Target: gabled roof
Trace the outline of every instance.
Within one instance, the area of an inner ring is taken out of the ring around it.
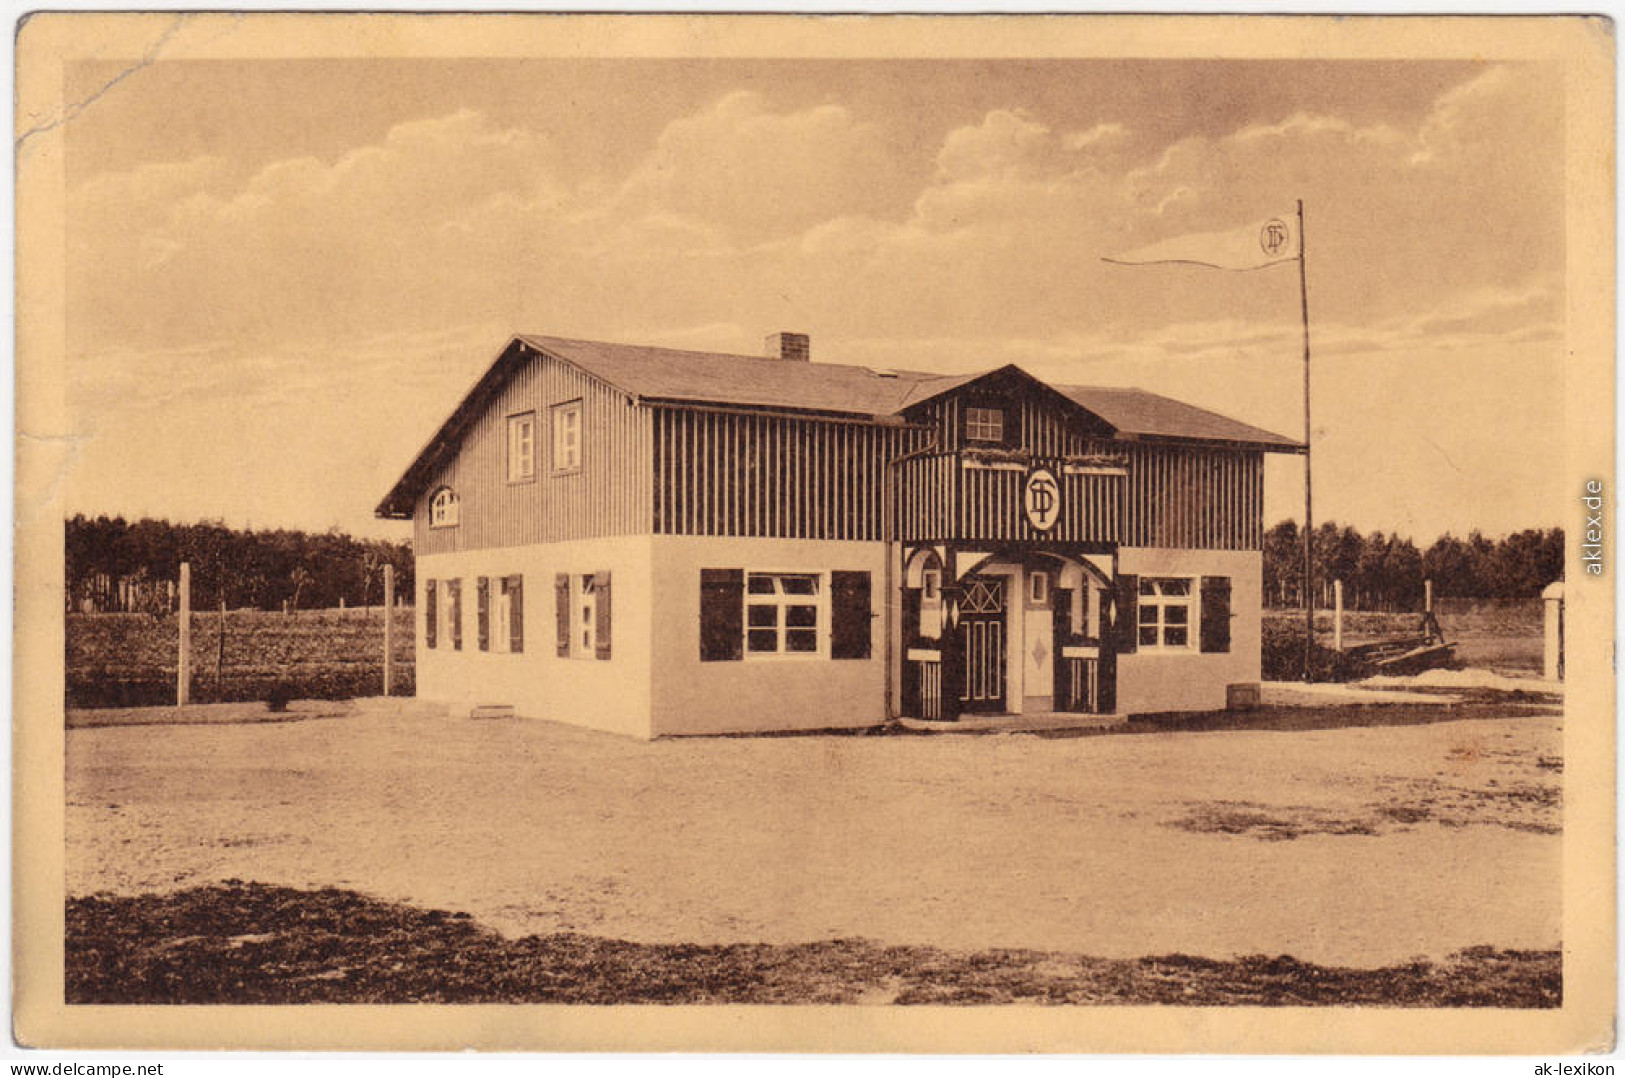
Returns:
[[[1255,448],[1292,452],[1302,451],[1302,443],[1280,435],[1177,400],[1131,387],[1055,386],[1060,393],[1106,421],[1121,434],[1151,439],[1235,443]]]
[[[540,351],[571,362],[637,399],[713,403],[886,417],[900,411],[913,386],[921,380],[935,380],[935,376],[912,372],[881,373],[866,367],[792,361],[773,358],[616,344],[521,334],[518,339]]]
[[[535,352],[569,363],[636,401],[721,405],[898,420],[905,410],[983,379],[1015,378],[1056,399],[1076,405],[1092,424],[1134,438],[1228,444],[1273,451],[1302,452],[1299,442],[1181,402],[1137,389],[1052,386],[1014,365],[963,375],[942,375],[912,371],[883,371],[862,367],[529,335],[514,337],[421,451],[375,511],[379,517],[410,519],[415,503],[443,463],[454,455],[468,429]]]

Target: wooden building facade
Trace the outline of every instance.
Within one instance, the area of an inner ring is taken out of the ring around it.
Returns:
[[[963,377],[810,363],[806,338],[784,333],[769,339],[770,356],[749,357],[524,336],[511,341],[378,507],[379,516],[413,520],[420,613],[418,694],[458,706],[489,706],[641,736],[870,725],[898,717],[949,724],[973,713],[1018,716],[1223,708],[1232,688],[1258,682],[1264,452],[1300,452],[1297,442],[1143,391],[1047,385],[1015,366]]]

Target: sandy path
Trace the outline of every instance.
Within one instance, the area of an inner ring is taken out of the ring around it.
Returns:
[[[420,706],[373,703],[349,719],[277,725],[82,729],[68,732],[68,893],[157,891],[233,877],[295,886],[340,885],[391,899],[462,910],[510,934],[570,929],[645,941],[804,941],[842,935],[955,948],[1026,947],[1103,955],[1287,953],[1317,963],[1375,965],[1477,945],[1544,949],[1560,944],[1559,718],[1545,717],[1292,733],[1264,731],[1047,739],[1032,737],[805,737],[639,742],[537,722],[450,720]],[[1183,828],[1263,816],[1306,832],[1288,841]]]

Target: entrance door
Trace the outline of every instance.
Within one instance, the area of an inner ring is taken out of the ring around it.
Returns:
[[[1006,710],[1005,578],[973,576],[967,580],[959,611],[958,641],[963,657],[963,675],[958,693],[963,712],[1000,713]]]

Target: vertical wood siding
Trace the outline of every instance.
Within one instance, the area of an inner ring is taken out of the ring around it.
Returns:
[[[415,550],[419,555],[644,532],[649,529],[648,507],[652,498],[651,427],[648,409],[634,407],[626,397],[575,368],[545,357],[533,357],[470,429],[456,457],[443,468],[419,499],[414,516]],[[582,465],[576,473],[553,475],[551,406],[576,400],[582,401]],[[533,409],[536,414],[534,480],[510,483],[507,478],[507,417]],[[450,486],[460,497],[460,524],[450,528],[429,528],[428,503],[440,486]]]
[[[1263,534],[1263,454],[1258,451],[1128,445],[1129,471],[1126,494],[1125,545],[1214,549],[1261,549]]]
[[[923,442],[926,432],[849,420],[782,416],[730,411],[655,407],[652,411],[653,530],[658,534],[672,534],[877,541],[883,537],[882,504],[885,464]]]
[[[911,460],[900,466],[896,496],[899,538],[906,541],[931,542],[997,540],[1027,542],[1116,543],[1119,537],[1124,479],[1120,474],[1066,474],[1061,461],[1034,461],[1052,470],[1061,485],[1061,515],[1048,531],[1040,532],[1029,524],[1022,503],[1026,470],[963,467],[958,454],[935,454]]]

